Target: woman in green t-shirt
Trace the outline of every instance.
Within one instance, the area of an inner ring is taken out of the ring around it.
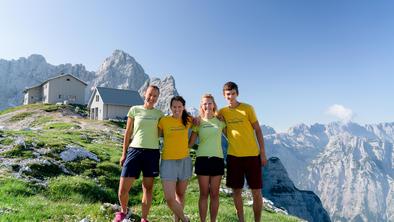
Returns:
[[[133,184],[139,177],[142,171],[143,176],[142,183],[143,192],[142,201],[142,209],[141,222],[146,222],[152,201],[154,178],[159,175],[159,162],[160,156],[158,132],[157,127],[159,120],[163,115],[161,111],[153,107],[159,96],[159,88],[151,84],[147,89],[144,96],[144,104],[131,107],[128,113],[128,117],[126,129],[124,136],[123,149],[122,155],[120,159],[120,163],[122,170],[119,185],[118,195],[121,206],[121,211],[117,212],[113,222],[119,222],[124,220],[128,215],[127,205],[129,200],[129,192]]]
[[[210,94],[206,94],[202,96],[200,107],[200,125],[192,127],[192,132],[189,143],[189,147],[195,144],[197,136],[199,139],[199,145],[197,151],[197,156],[195,166],[195,172],[198,176],[199,188],[200,188],[199,207],[200,221],[204,222],[206,220],[208,205],[208,195],[210,198],[210,221],[216,221],[219,205],[219,191],[221,179],[224,172],[224,164],[223,153],[221,145],[222,132],[227,125],[216,117],[217,113],[217,106],[212,95]]]

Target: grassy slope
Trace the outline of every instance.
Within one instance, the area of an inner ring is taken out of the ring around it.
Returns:
[[[44,187],[13,178],[9,169],[0,169],[0,221],[79,221],[84,218],[88,218],[92,221],[110,221],[114,214],[109,210],[102,209],[102,202],[118,203],[116,195],[120,169],[117,164],[121,151],[121,134],[117,132],[118,126],[110,122],[100,122],[81,119],[74,121],[63,122],[50,116],[43,115],[36,119],[30,127],[42,127],[40,131],[19,131],[13,130],[1,131],[0,135],[9,138],[23,137],[28,145],[24,147],[15,146],[10,154],[6,155],[2,152],[0,155],[19,159],[30,158],[34,149],[43,148],[51,150],[44,158],[59,160],[58,154],[69,144],[81,146],[99,156],[101,162],[97,163],[87,159],[70,163],[66,163],[66,167],[79,174],[75,176],[67,175],[60,175],[55,170],[52,174],[49,169],[41,169],[47,172],[43,175],[48,181],[48,187]],[[171,221],[172,215],[164,200],[160,182],[156,180],[154,200],[150,215],[151,221]],[[197,180],[193,176],[187,191],[187,200],[185,210],[186,214],[194,221],[198,221],[198,187]],[[231,197],[221,194],[218,221],[237,221],[233,204]],[[141,181],[137,180],[130,194],[130,205],[134,213],[133,218],[137,219],[140,212]],[[53,105],[29,105],[1,111],[0,115],[26,109],[25,112],[33,113],[39,110],[50,112],[60,111]],[[271,212],[265,210],[263,214],[263,221],[299,221],[295,218]],[[251,207],[245,207],[246,221],[252,221],[253,215]],[[82,122],[90,124],[98,124],[97,130],[80,127]],[[31,116],[31,114],[18,114],[9,121],[15,121]],[[4,145],[10,145],[10,139],[2,140]],[[105,127],[113,130],[108,133],[101,131]],[[73,107],[62,107],[59,109],[73,109]]]

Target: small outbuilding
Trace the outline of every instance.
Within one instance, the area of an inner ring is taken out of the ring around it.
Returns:
[[[115,119],[125,119],[129,110],[132,106],[139,105],[143,105],[143,100],[137,91],[100,87],[96,87],[93,92],[89,100],[88,105],[89,110],[90,114],[90,119],[100,120]]]

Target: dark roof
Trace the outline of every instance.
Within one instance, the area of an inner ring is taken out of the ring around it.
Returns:
[[[141,97],[137,91],[129,90],[118,89],[101,87],[96,87],[96,89],[100,95],[104,103],[105,104],[118,105],[131,106],[138,105],[142,105],[143,101]],[[92,97],[94,94],[93,92]],[[89,103],[90,105],[90,100]]]
[[[40,84],[36,85],[26,88],[25,88],[23,92],[25,93],[30,89],[38,87],[43,85],[47,82],[54,79],[65,76],[69,76],[74,78],[82,83],[87,86],[87,83],[86,83],[80,79],[71,74],[62,74],[57,76],[56,76],[48,79]]]

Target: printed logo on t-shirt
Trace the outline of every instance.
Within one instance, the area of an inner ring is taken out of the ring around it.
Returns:
[[[179,126],[175,127],[170,127],[169,130],[172,131],[180,131],[185,130],[185,127],[183,126]]]
[[[210,124],[203,124],[202,123],[201,128],[211,128],[216,127],[214,125]]]
[[[243,120],[238,118],[233,118],[235,119],[229,119],[227,122],[227,124],[236,124],[243,123]]]
[[[153,116],[142,116],[144,117],[139,117],[140,119],[149,120],[158,120],[158,118]]]

